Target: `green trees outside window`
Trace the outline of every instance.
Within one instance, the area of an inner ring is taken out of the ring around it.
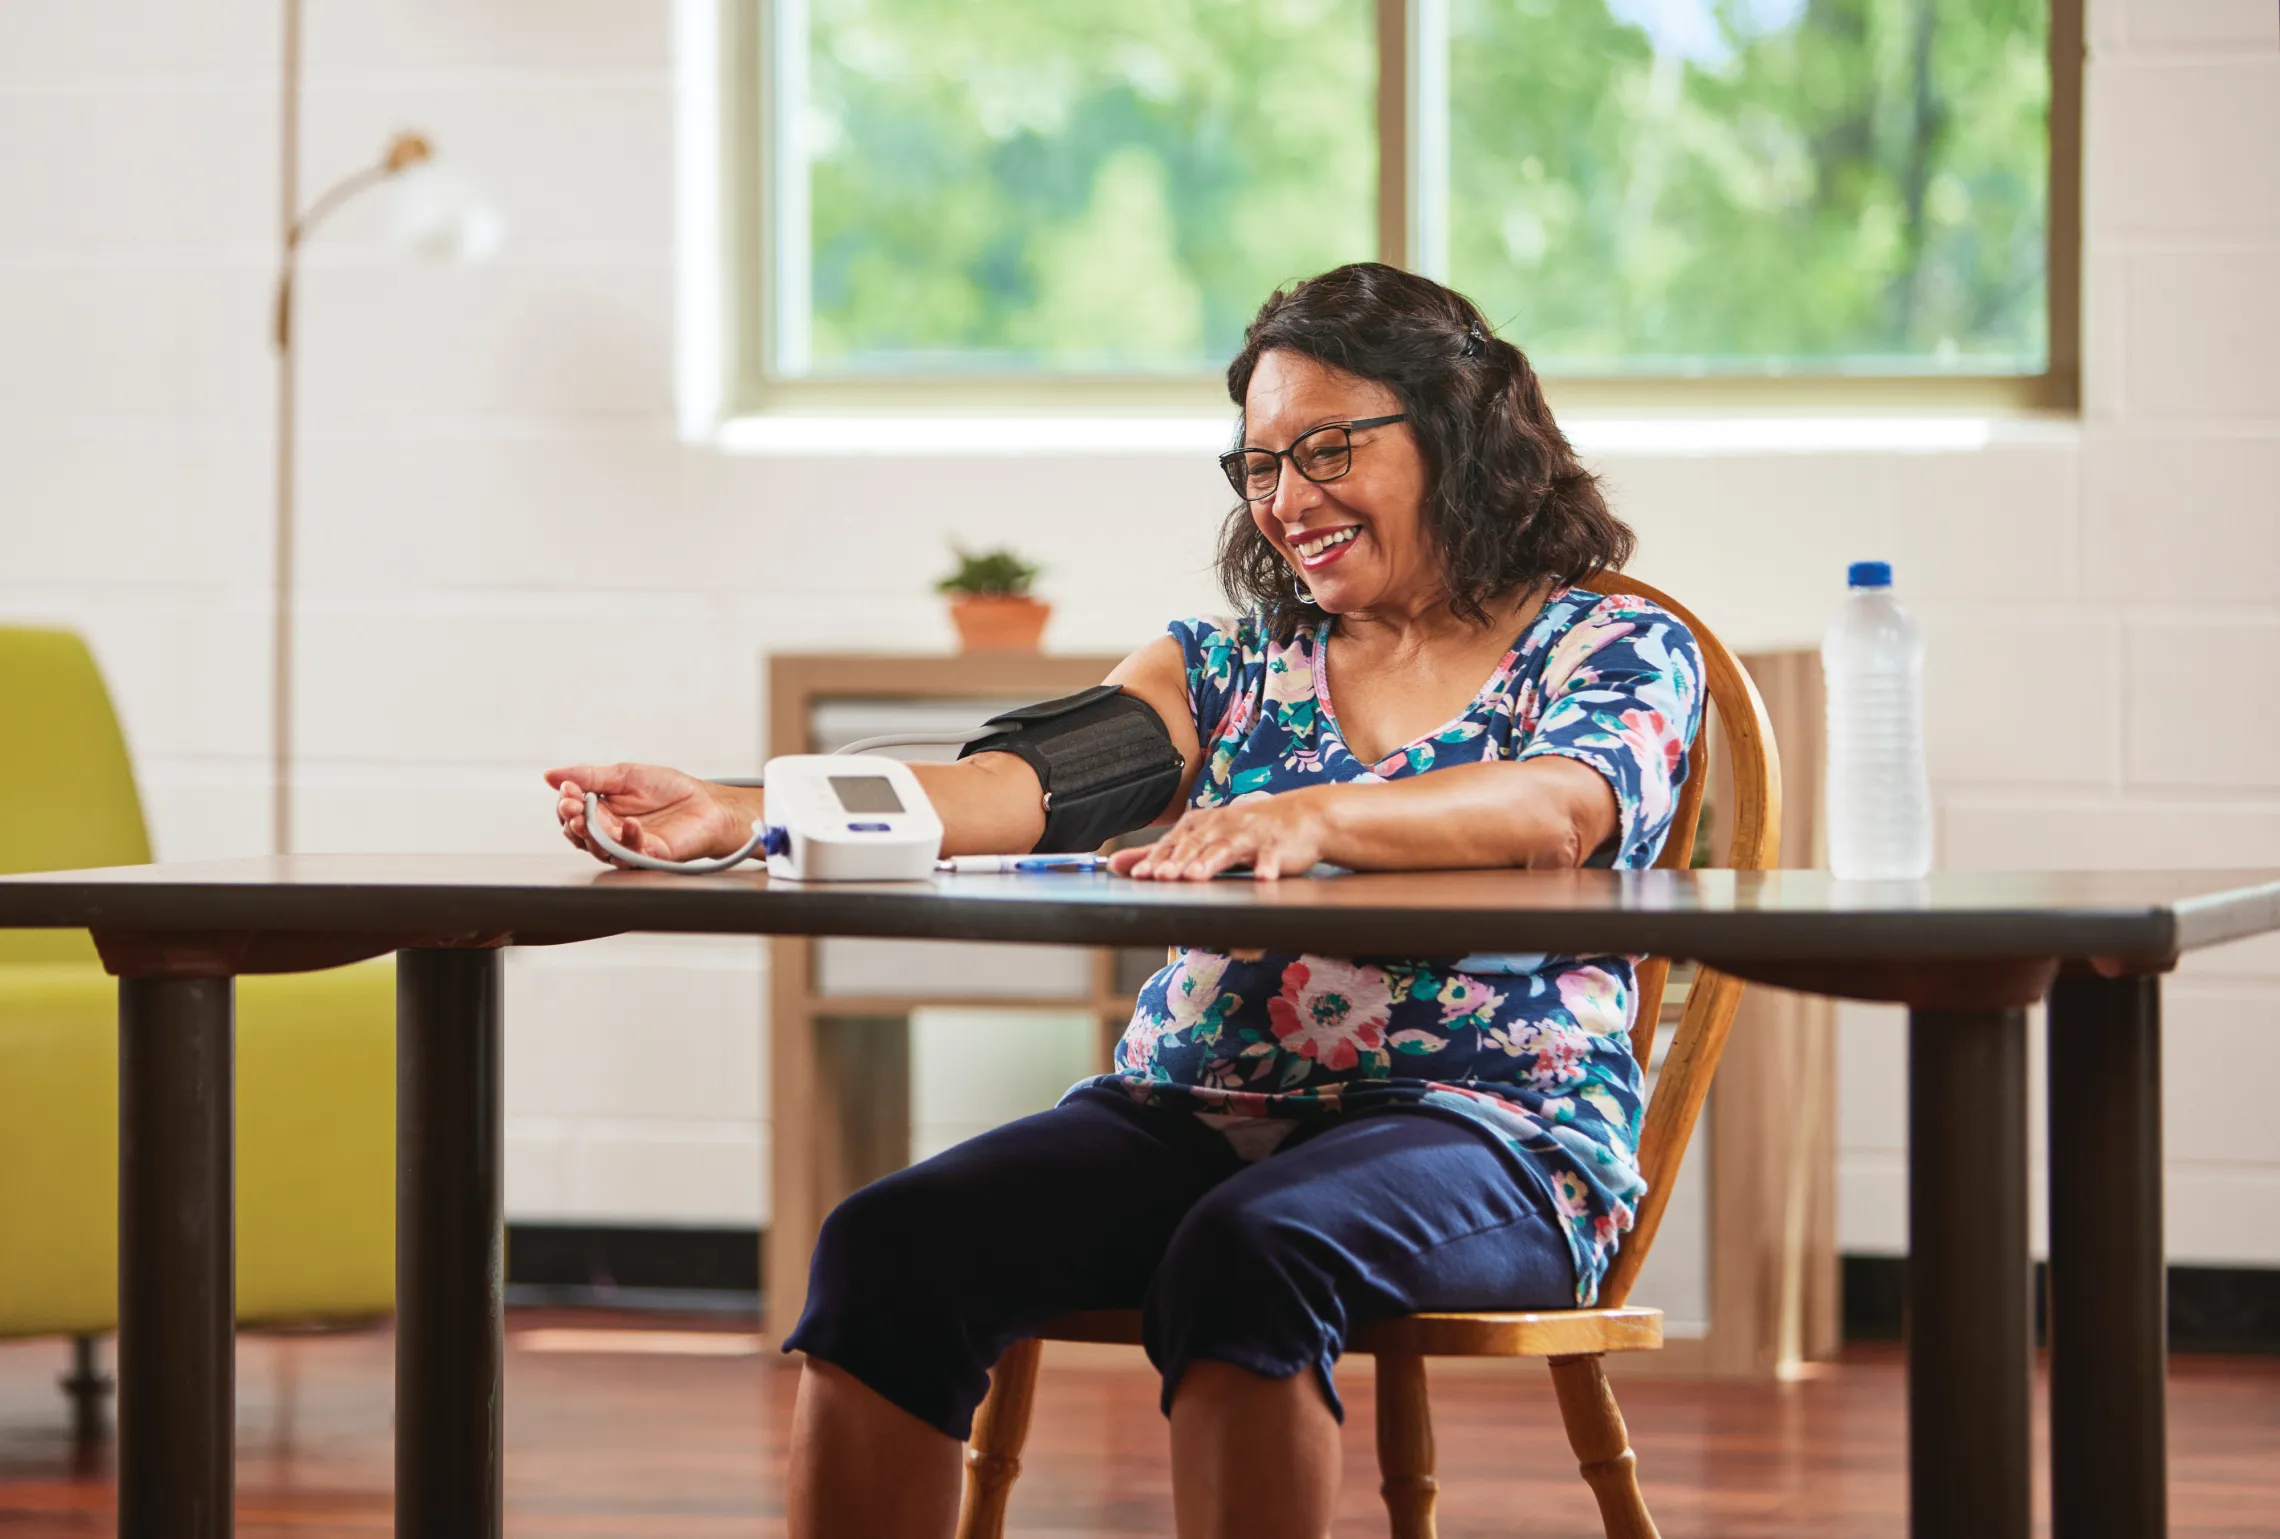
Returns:
[[[2047,359],[2048,0],[1453,0],[1450,31],[1449,275],[1551,374],[2039,374]]]
[[[805,142],[810,170],[810,366],[816,373],[1046,370],[1190,374],[1225,366],[1252,311],[1277,281],[1372,254],[1376,179],[1374,18],[1370,0],[1150,0],[1131,6],[1080,0],[808,0]]]
[[[1411,197],[1445,196],[1449,278],[1554,375],[2037,375],[2048,363],[2049,0],[1411,0],[1446,6],[1447,65],[1445,94],[1412,110],[1446,115],[1447,176],[1417,179]],[[799,7],[795,57],[776,49],[776,180],[800,179],[772,257],[798,280],[773,291],[803,312],[773,325],[773,373],[811,378],[929,375],[1203,375],[1223,367],[1256,303],[1278,282],[1378,252],[1377,0],[776,0]]]

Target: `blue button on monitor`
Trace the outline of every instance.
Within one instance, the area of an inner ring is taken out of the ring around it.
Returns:
[[[886,822],[851,822],[847,825],[849,832],[891,832],[891,825]]]

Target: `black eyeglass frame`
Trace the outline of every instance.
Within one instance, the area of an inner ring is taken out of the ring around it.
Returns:
[[[1408,421],[1406,412],[1383,416],[1323,424],[1299,436],[1285,450],[1275,451],[1259,448],[1239,448],[1222,455],[1218,461],[1233,490],[1247,503],[1271,499],[1279,489],[1282,462],[1286,460],[1301,477],[1315,484],[1325,484],[1341,478],[1351,471],[1353,445],[1348,442],[1345,464],[1332,475],[1312,476],[1300,465],[1296,455],[1300,447],[1317,435],[1334,430],[1348,433]],[[1276,461],[1276,479],[1263,494],[1254,495],[1246,490],[1249,457],[1258,454],[1268,454]]]

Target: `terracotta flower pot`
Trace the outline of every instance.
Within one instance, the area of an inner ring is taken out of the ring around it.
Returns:
[[[949,611],[959,634],[962,650],[977,652],[1031,652],[1039,649],[1040,636],[1051,611],[1051,605],[1027,596],[962,596],[952,600]]]

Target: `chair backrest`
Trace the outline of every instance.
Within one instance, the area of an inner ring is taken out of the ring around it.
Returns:
[[[126,746],[103,679],[85,643],[73,632],[0,626],[0,740],[7,744],[11,812],[0,835],[0,874],[145,863],[151,852]],[[84,931],[0,931],[0,963],[93,960],[96,953]]]
[[[1585,585],[1595,593],[1638,595],[1671,612],[1691,629],[1701,658],[1710,702],[1703,725],[1688,749],[1686,778],[1658,867],[1685,870],[1691,863],[1710,765],[1711,711],[1727,751],[1730,838],[1722,866],[1743,871],[1771,869],[1777,862],[1783,797],[1779,757],[1767,711],[1752,680],[1725,644],[1690,610],[1652,585],[1621,574],[1605,574]],[[1647,1257],[1733,1022],[1743,986],[1741,980],[1698,967],[1645,1115],[1638,1160],[1648,1191],[1599,1293],[1601,1306],[1623,1305]],[[1633,1047],[1643,1073],[1650,1067],[1671,961],[1654,956],[1639,966]]]

